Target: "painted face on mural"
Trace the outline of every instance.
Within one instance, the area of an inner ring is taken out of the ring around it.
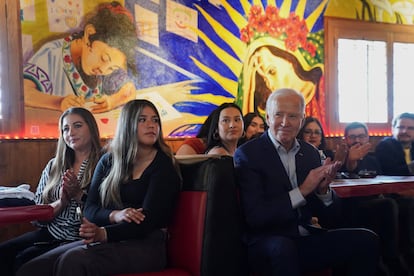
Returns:
[[[111,47],[107,44],[103,42],[99,41],[95,41],[91,43],[86,43],[83,47],[81,61],[83,71],[88,75],[93,76],[104,75],[108,75],[114,72],[115,70],[122,69],[126,70],[126,55],[118,49]]]
[[[183,9],[178,9],[178,8],[174,10],[174,21],[177,28],[182,29],[186,29],[188,24],[189,24],[191,16],[191,14],[190,14]]]
[[[264,109],[266,100],[269,94],[274,91],[280,88],[291,88],[300,92],[304,95],[305,99],[309,98],[313,96],[316,88],[314,82],[303,80],[296,74],[292,64],[288,61],[271,53],[268,47],[261,47],[254,55],[253,59],[256,64],[257,72],[263,79],[264,83],[269,91],[268,95],[255,95],[255,99],[259,104],[260,108]]]

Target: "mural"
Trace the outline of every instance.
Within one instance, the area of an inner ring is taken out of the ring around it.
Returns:
[[[331,0],[329,6],[326,11],[325,16],[342,17],[361,20],[379,22],[401,24],[413,24],[414,8],[414,1],[410,0],[353,0],[347,1],[335,0]]]
[[[136,71],[134,47],[137,43],[135,27],[131,14],[118,3],[99,5],[97,12],[87,19],[81,33],[74,33],[64,38],[47,42],[25,63],[23,75],[24,79],[24,88],[25,106],[62,111],[73,106],[82,106],[87,107],[94,113],[100,113],[109,111],[135,98],[135,87],[133,82],[127,77],[127,66],[134,72]],[[72,24],[73,20],[68,20],[63,24]],[[55,20],[59,26],[60,20]]]
[[[288,17],[283,17],[283,12],[274,6],[268,5],[264,12],[261,6],[252,6],[248,18],[248,24],[241,31],[241,40],[247,44],[247,51],[239,81],[237,101],[245,113],[255,111],[265,115],[266,101],[271,92],[281,87],[290,87],[302,92],[307,104],[311,103],[313,99],[318,98],[323,87],[320,86],[323,70],[322,59],[323,55],[322,48],[323,35],[321,31],[310,34],[308,28],[309,23],[304,20],[295,12],[291,12]],[[312,114],[316,117],[320,114]]]
[[[163,120],[163,133],[170,137],[194,136],[205,119],[214,108],[224,102],[235,102],[242,107],[244,113],[256,110],[264,114],[264,102],[271,91],[280,87],[293,87],[303,92],[307,102],[306,113],[319,118],[324,118],[323,59],[323,15],[328,1],[287,0],[283,1],[245,1],[126,0],[118,5],[100,1],[66,0],[21,0],[23,50],[25,61],[25,103],[26,132],[28,136],[56,136],[57,123],[60,112],[70,106],[84,106],[92,111],[96,117],[103,136],[111,136],[115,128],[120,106],[132,97],[150,99],[158,108]],[[100,32],[98,26],[112,29],[112,33]],[[107,70],[95,69],[99,63],[104,63]],[[113,18],[97,15],[103,12]]]

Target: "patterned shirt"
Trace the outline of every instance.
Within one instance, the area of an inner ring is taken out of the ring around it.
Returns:
[[[38,225],[41,227],[46,227],[52,236],[57,240],[72,241],[80,239],[79,232],[80,222],[78,217],[76,213],[76,209],[79,205],[79,207],[83,208],[83,203],[77,201],[71,198],[70,202],[52,221]],[[41,176],[35,195],[35,200],[36,204],[45,204],[44,200],[42,196],[44,189],[49,178],[50,173],[54,158],[52,158],[48,163],[42,172]],[[78,181],[82,180],[86,167],[88,163],[88,160],[84,160],[80,168],[78,175]],[[60,197],[59,191],[63,184],[62,180],[59,184],[59,188],[53,190],[52,201],[57,201]]]

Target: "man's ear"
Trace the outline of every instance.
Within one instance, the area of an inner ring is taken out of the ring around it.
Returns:
[[[306,116],[304,113],[303,116],[301,120],[300,127],[299,129],[301,129],[304,125],[305,120]]]
[[[270,117],[268,112],[267,111],[265,117],[266,115],[266,123],[269,127],[270,125]]]

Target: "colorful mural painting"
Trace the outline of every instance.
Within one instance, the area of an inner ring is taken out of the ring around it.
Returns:
[[[105,28],[112,27],[112,34],[100,35],[96,29],[90,27],[91,17],[103,9],[101,4],[108,6],[108,2],[99,0],[21,0],[22,37],[25,68],[25,116],[27,136],[57,136],[57,119],[61,111],[72,105],[85,106],[94,112],[103,136],[112,136],[121,105],[131,98],[146,98],[154,102],[162,115],[164,132],[169,137],[194,136],[209,113],[217,106],[224,102],[236,102],[245,113],[256,110],[264,115],[264,104],[269,93],[276,88],[286,86],[295,88],[303,92],[307,102],[306,113],[319,118],[324,125],[325,110],[323,32],[323,15],[401,24],[412,24],[414,12],[414,2],[398,0],[330,0],[256,0],[227,1],[209,0],[128,0],[120,1],[121,6],[111,8],[114,17],[102,19],[105,24],[100,24],[103,32],[108,32]],[[113,50],[115,59],[105,72],[92,67],[97,58],[107,62],[97,52],[81,61],[93,71],[79,70],[79,65],[70,58],[72,41],[83,42],[84,54],[96,48],[95,40],[102,41]]]
[[[168,137],[194,136],[205,119],[214,108],[224,102],[235,102],[241,106],[244,113],[257,110],[263,114],[265,101],[270,91],[283,86],[291,86],[303,91],[307,104],[307,114],[323,118],[324,106],[323,75],[323,14],[328,1],[289,0],[285,1],[216,1],[126,0],[109,10],[124,21],[107,18],[102,22],[110,23],[114,35],[100,35],[92,16],[108,7],[108,3],[103,1],[63,0],[21,0],[22,33],[25,68],[25,114],[27,135],[56,136],[57,119],[61,111],[72,105],[84,106],[91,109],[97,119],[103,136],[111,136],[114,130],[120,106],[132,97],[149,99],[154,102],[162,115],[164,132]],[[112,51],[110,57],[112,63],[109,71],[93,69],[100,53],[96,51],[96,41],[105,43]],[[79,57],[73,52],[75,44],[81,44],[80,51],[85,50]],[[133,29],[121,25],[131,25],[131,21],[136,29],[136,37],[132,37]],[[66,86],[54,83],[53,76]],[[128,39],[122,46],[116,41]],[[90,71],[86,68],[89,61]]]
[[[245,112],[257,111],[264,115],[264,104],[270,92],[279,87],[293,87],[303,92],[307,105],[306,114],[318,117],[324,124],[325,110],[323,33],[323,15],[375,21],[412,24],[414,6],[410,1],[362,0],[345,1],[327,0],[220,1],[126,0],[113,7],[106,1],[64,0],[21,0],[22,35],[24,60],[26,135],[56,136],[57,119],[61,111],[70,106],[85,106],[93,111],[97,119],[103,136],[111,136],[114,130],[120,106],[132,98],[146,98],[154,102],[160,110],[164,124],[164,133],[170,137],[194,136],[207,116],[215,107],[224,102],[236,102]],[[110,66],[97,50],[95,41],[104,42],[112,51],[108,58],[112,60]],[[106,64],[108,71],[97,67],[99,62]],[[107,15],[98,14],[109,10]],[[96,28],[97,23],[101,31]]]
[[[325,16],[340,17],[369,21],[399,24],[413,24],[414,8],[414,1],[410,0],[350,0],[346,1],[338,0],[331,0],[326,10]]]

